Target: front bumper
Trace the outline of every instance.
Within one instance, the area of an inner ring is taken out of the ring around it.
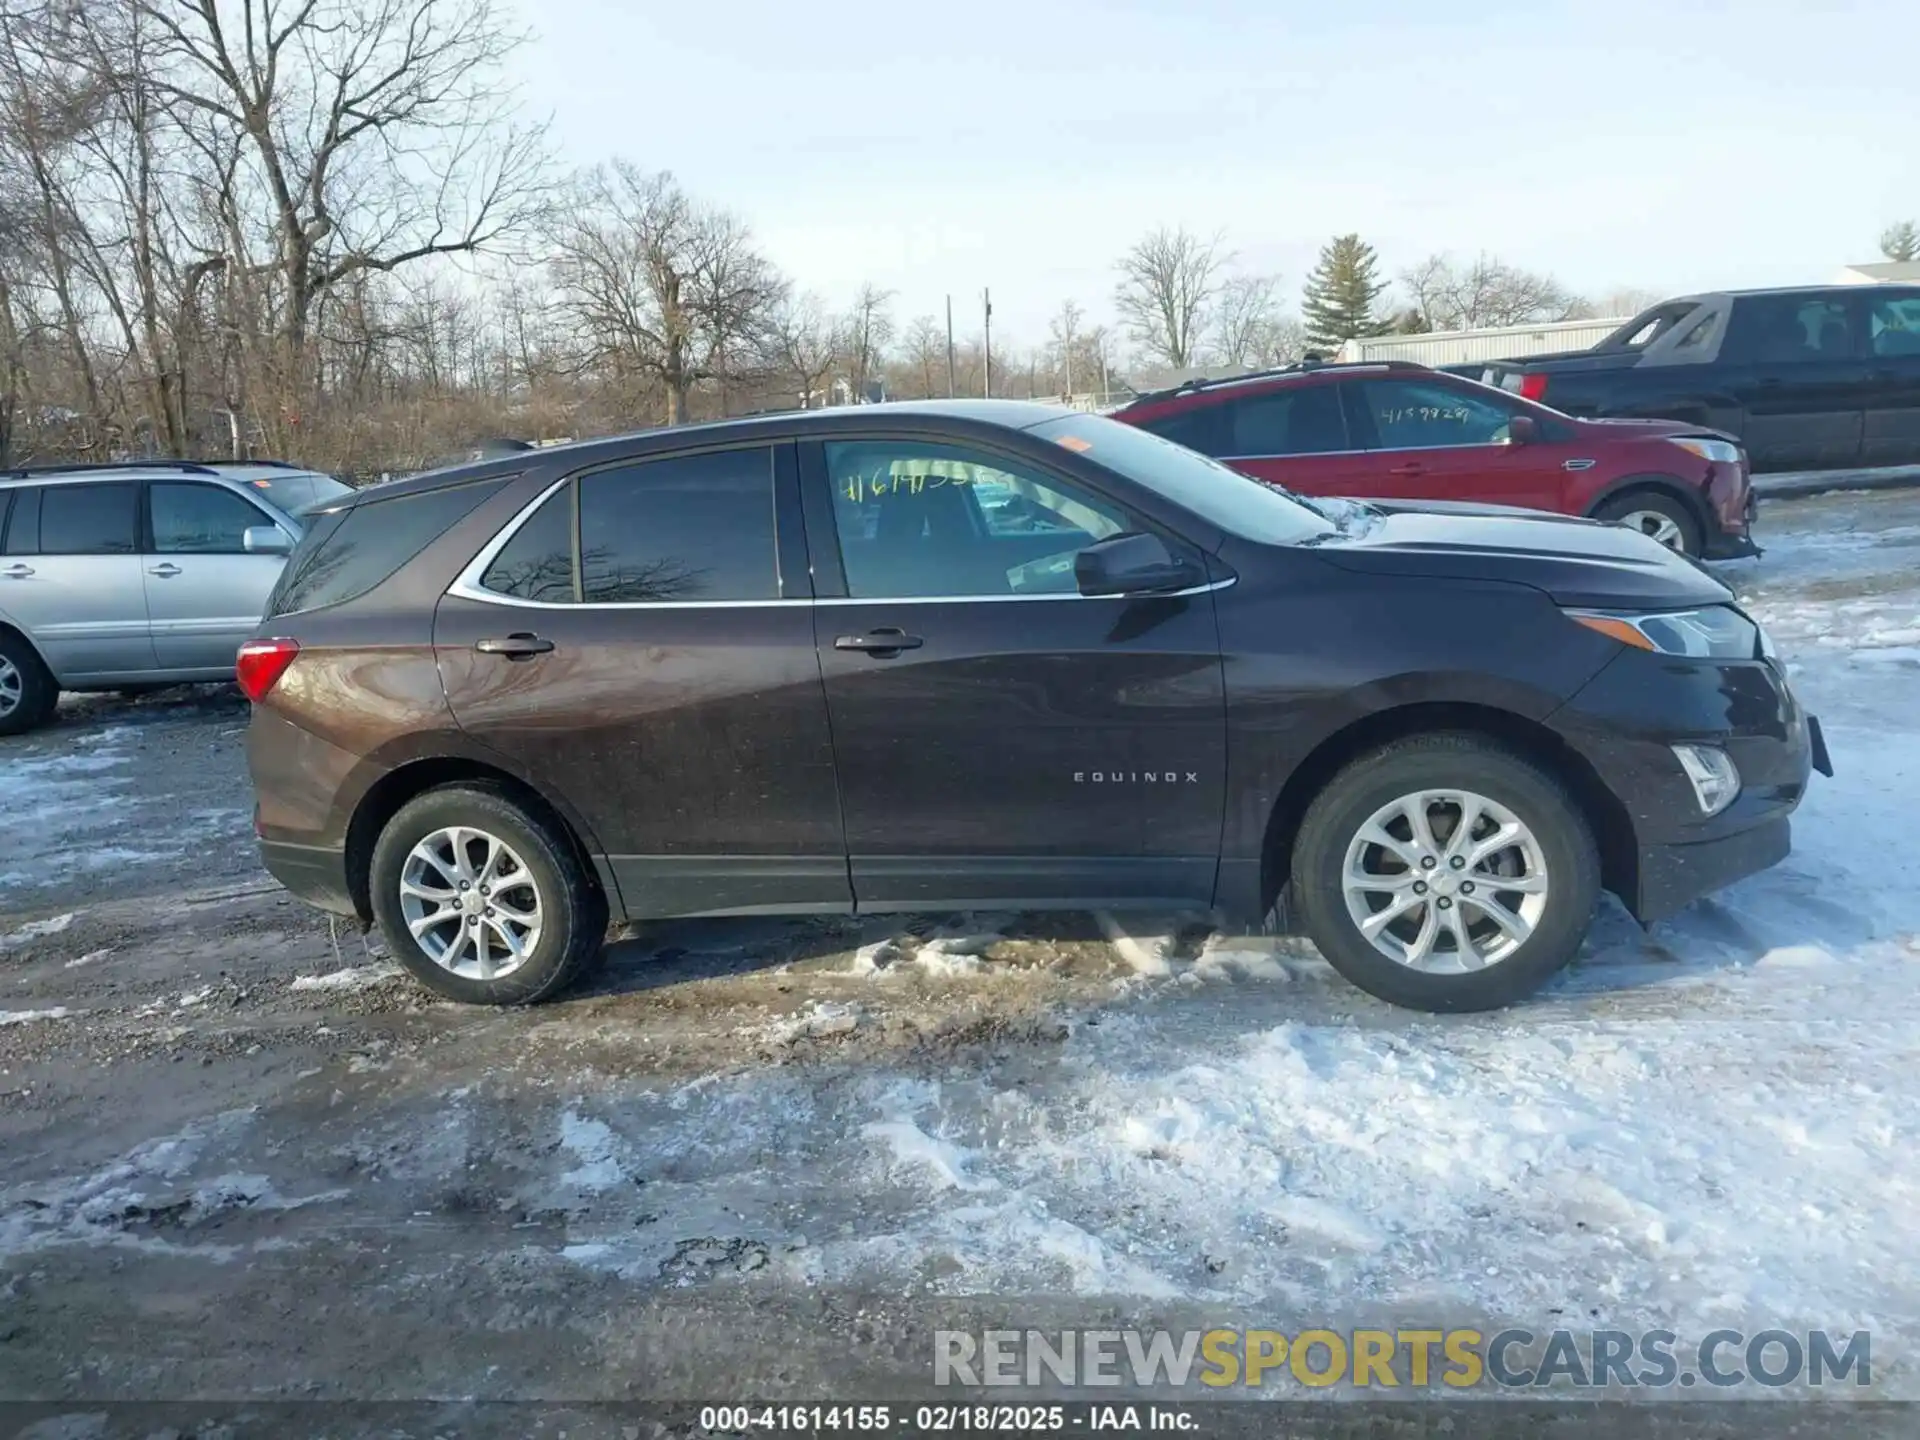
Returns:
[[[1737,474],[1737,490],[1744,493],[1744,499],[1733,503],[1738,515],[1737,523],[1728,513],[1728,507],[1719,502],[1713,485],[1709,487],[1710,509],[1717,524],[1709,525],[1702,538],[1702,559],[1717,560],[1758,557],[1764,551],[1750,536],[1757,514],[1757,498],[1744,467],[1716,467],[1716,471],[1731,469]]]
[[[1832,773],[1819,723],[1802,712],[1779,667],[1769,662],[1719,663],[1632,651],[1616,656],[1551,722],[1583,757],[1624,812],[1626,834],[1614,833],[1607,855],[1608,883],[1643,924],[1662,920],[1698,898],[1781,861],[1790,850],[1790,815],[1803,797],[1813,769]],[[1716,746],[1732,758],[1741,775],[1741,794],[1719,815],[1705,817],[1671,747],[1678,742]]]

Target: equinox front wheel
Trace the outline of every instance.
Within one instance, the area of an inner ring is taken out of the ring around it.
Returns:
[[[1347,765],[1314,801],[1295,841],[1293,891],[1310,935],[1327,959],[1356,985],[1396,1004],[1440,1012],[1496,1008],[1528,994],[1571,959],[1584,938],[1599,891],[1599,864],[1591,833],[1575,802],[1558,780],[1531,762],[1477,735],[1445,734],[1404,740]]]

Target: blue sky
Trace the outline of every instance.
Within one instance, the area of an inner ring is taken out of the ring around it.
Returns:
[[[1592,292],[1827,281],[1843,263],[1874,258],[1884,225],[1920,213],[1920,11],[1911,0],[1574,0],[1330,3],[1325,0],[1111,0],[1098,4],[974,0],[964,5],[580,0],[514,0],[538,38],[515,62],[529,109],[552,116],[563,157],[577,164],[623,155],[741,213],[778,264],[837,304],[866,279],[898,292],[898,318],[938,311],[951,291],[961,329],[971,329],[981,285],[993,287],[996,337],[1036,343],[1063,298],[1108,318],[1115,256],[1156,223],[1223,232],[1241,267],[1279,273],[1291,307],[1317,248],[1331,234],[1355,230],[1376,245],[1390,274],[1435,251],[1494,253]]]

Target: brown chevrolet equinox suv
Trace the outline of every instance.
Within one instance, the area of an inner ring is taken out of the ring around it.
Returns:
[[[1810,769],[1828,767],[1818,727],[1799,707],[1763,633],[1704,570],[1631,529],[1511,510],[1303,501],[1137,428],[1052,406],[950,401],[760,417],[510,455],[375,487],[314,516],[237,667],[254,709],[248,747],[266,865],[308,901],[380,926],[397,958],[433,989],[462,1000],[514,1004],[554,993],[598,957],[609,921],[665,916],[1153,906],[1300,925],[1341,973],[1385,999],[1431,1009],[1486,1008],[1524,995],[1576,953],[1602,887],[1648,921],[1782,858]]]

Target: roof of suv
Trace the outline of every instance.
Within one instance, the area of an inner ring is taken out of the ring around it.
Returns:
[[[1392,371],[1432,373],[1433,367],[1406,360],[1372,360],[1364,361],[1301,362],[1284,367],[1217,378],[1195,378],[1164,389],[1140,394],[1121,408],[1124,412],[1138,406],[1222,391],[1253,384],[1269,384],[1307,379],[1322,375],[1340,375],[1388,372]]]
[[[829,433],[895,425],[908,430],[930,428],[932,421],[960,421],[980,429],[1027,429],[1050,420],[1082,413],[1061,405],[1030,401],[991,399],[937,399],[771,412],[678,426],[654,428],[512,452],[412,474],[371,486],[319,508],[331,511],[361,503],[476,480],[520,473],[537,464],[589,465],[602,458],[616,458],[631,453],[637,441],[650,449],[669,450],[684,445],[819,431]]]

